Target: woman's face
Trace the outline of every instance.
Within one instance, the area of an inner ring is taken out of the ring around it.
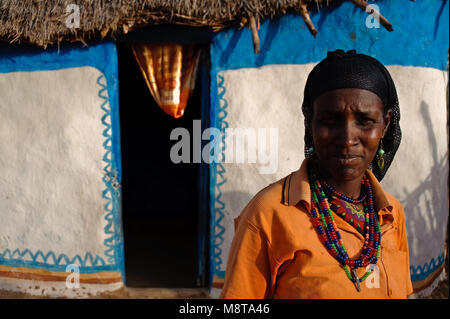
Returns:
[[[377,95],[367,90],[350,88],[328,91],[314,100],[312,118],[310,123],[315,152],[319,159],[321,168],[325,170],[324,173],[336,181],[343,181],[360,180],[376,154],[381,139],[383,138],[389,124],[391,109],[383,117],[383,103]]]

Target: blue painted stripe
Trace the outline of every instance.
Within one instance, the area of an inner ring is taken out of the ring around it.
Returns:
[[[210,196],[210,222],[209,251],[210,262],[209,263],[209,283],[212,285],[215,266],[214,256],[215,238],[215,234],[216,214],[215,205],[216,197],[215,193],[216,181],[216,163],[213,162],[209,165],[210,169],[210,190],[209,188]],[[217,115],[216,117],[217,109],[217,91],[216,74],[213,72],[211,72],[210,81],[210,85],[211,89],[210,94],[211,98],[210,102],[211,107],[210,111],[210,123],[211,127],[217,127]]]
[[[414,282],[421,281],[425,279],[443,265],[445,261],[444,254],[444,253],[435,258],[432,258],[429,263],[425,263],[424,265],[420,266],[410,266],[411,280]]]
[[[247,28],[239,29],[230,29],[220,32],[213,40],[211,48],[212,69],[216,72],[223,70],[250,67],[257,67],[270,64],[303,64],[317,62],[323,59],[328,51],[339,49],[349,50],[354,48],[359,52],[373,56],[386,65],[419,66],[436,68],[442,70],[446,69],[447,57],[449,42],[449,1],[418,1],[414,2],[410,1],[390,0],[392,1],[377,1],[380,11],[393,25],[395,31],[389,32],[383,27],[370,29],[366,27],[367,14],[349,2],[344,2],[328,8],[321,8],[319,12],[311,12],[311,19],[319,32],[315,39],[308,31],[302,18],[297,15],[287,15],[273,21],[266,20],[262,23],[259,31],[261,54],[254,54],[251,31]]]

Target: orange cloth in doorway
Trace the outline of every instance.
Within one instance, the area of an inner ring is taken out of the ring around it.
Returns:
[[[140,43],[133,44],[131,48],[149,89],[156,102],[164,112],[175,118],[179,118],[183,115],[189,99],[193,93],[195,85],[197,69],[200,56],[200,48],[192,44],[160,43]]]
[[[307,171],[307,160],[305,160],[298,171],[279,181],[270,185],[258,193],[244,209],[239,218],[235,220],[237,228],[230,250],[227,266],[224,286],[220,298],[280,298],[287,299],[302,298],[327,299],[350,298],[405,298],[413,291],[410,276],[408,246],[405,225],[404,211],[397,199],[383,191],[382,187],[371,172],[367,171],[373,190],[375,208],[380,217],[381,231],[381,253],[375,272],[360,284],[361,292],[357,291],[355,284],[348,278],[344,270],[337,260],[328,253],[311,224],[308,212],[310,208],[310,189]],[[350,258],[358,257],[365,239],[356,229],[341,218],[333,214],[336,223]],[[365,273],[365,269],[359,267],[358,272],[359,278]]]

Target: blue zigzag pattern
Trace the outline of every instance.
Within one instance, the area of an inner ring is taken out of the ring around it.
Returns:
[[[111,235],[103,241],[106,248],[104,253],[107,258],[107,263],[103,258],[98,255],[94,257],[91,253],[87,252],[83,258],[79,255],[75,255],[71,260],[65,253],[58,256],[52,251],[45,254],[40,250],[35,253],[28,249],[21,251],[18,248],[13,251],[6,249],[2,254],[0,251],[0,264],[8,265],[17,267],[20,266],[40,268],[44,268],[53,271],[65,271],[67,265],[72,264],[76,264],[80,266],[80,272],[85,273],[89,273],[107,270],[117,270],[117,259],[116,252],[117,245],[120,241],[120,233],[118,230],[119,225],[117,212],[119,205],[115,181],[115,173],[113,169],[113,161],[111,113],[108,96],[104,94],[108,87],[102,82],[106,77],[102,74],[97,79],[97,83],[100,87],[98,95],[103,101],[101,108],[105,113],[101,119],[102,123],[105,127],[102,134],[105,138],[103,145],[106,151],[103,157],[103,161],[107,164],[104,168],[105,174],[103,178],[106,188],[102,193],[102,197],[107,201],[104,207],[106,212],[105,219],[108,223],[104,228],[105,235]]]
[[[66,266],[70,264],[75,264],[80,265],[84,267],[90,263],[93,266],[105,266],[105,262],[101,257],[97,256],[94,258],[91,253],[87,253],[83,259],[78,255],[71,259],[65,254],[61,254],[57,257],[54,252],[50,251],[46,255],[40,250],[33,254],[29,249],[25,249],[22,253],[19,249],[15,249],[12,253],[8,248],[2,253],[0,255],[0,261],[7,260],[16,261],[16,263],[21,261],[26,262],[29,264],[35,263],[39,265],[49,265],[58,268],[58,266]]]
[[[104,228],[104,233],[110,236],[104,240],[104,244],[107,248],[104,253],[109,263],[114,263],[116,259],[115,253],[116,249],[116,244],[120,241],[119,234],[117,230],[118,224],[116,219],[117,215],[113,213],[117,211],[118,205],[117,196],[113,196],[117,192],[115,188],[115,177],[116,175],[112,168],[113,166],[112,159],[113,155],[112,142],[112,134],[111,113],[108,96],[104,94],[107,90],[107,86],[101,82],[106,78],[102,74],[97,80],[97,84],[101,86],[98,96],[104,100],[101,106],[102,110],[106,113],[102,117],[101,121],[105,127],[103,131],[103,135],[105,138],[103,145],[106,151],[103,157],[103,161],[107,164],[104,168],[105,174],[103,178],[106,188],[102,193],[103,198],[107,201],[104,208],[107,213],[105,217],[107,224]],[[109,118],[110,123],[107,122]]]
[[[220,163],[216,163],[214,169],[214,175],[216,179],[215,187],[214,208],[215,218],[214,229],[213,250],[214,270],[214,274],[224,279],[225,272],[220,270],[223,263],[222,256],[222,249],[221,247],[224,242],[223,236],[226,230],[222,222],[224,218],[225,203],[222,199],[222,192],[221,187],[225,184],[227,180],[225,176],[226,171],[224,166]],[[224,86],[224,78],[218,74],[218,100],[219,98],[217,117],[217,123],[216,123],[220,130],[222,135],[220,150],[223,161],[225,157],[226,143],[226,130],[229,126],[228,122],[225,120],[228,114],[227,109],[228,103],[224,97],[226,90]]]
[[[422,266],[410,266],[410,268],[411,280],[415,282],[416,281],[420,281],[425,279],[426,278],[440,267],[441,267],[444,262],[444,254],[442,254],[436,258],[432,258],[430,262],[426,263]]]

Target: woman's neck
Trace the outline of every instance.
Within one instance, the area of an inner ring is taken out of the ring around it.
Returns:
[[[338,192],[349,197],[354,199],[358,199],[360,197],[361,193],[361,180],[357,181],[341,181],[337,182],[332,179],[325,179],[326,182],[330,185]]]
[[[322,178],[331,186],[338,192],[351,198],[356,199],[360,197],[361,193],[361,183],[363,176],[358,177],[360,178],[349,180],[337,180],[329,173],[320,165],[316,165],[316,169],[318,169],[319,176]]]

